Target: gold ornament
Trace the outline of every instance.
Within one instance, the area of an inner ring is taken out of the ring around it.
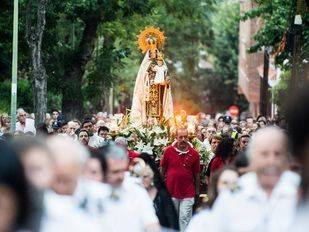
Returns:
[[[138,36],[138,43],[139,47],[142,51],[142,53],[146,53],[148,51],[146,50],[154,51],[158,49],[161,50],[163,50],[164,45],[165,41],[164,32],[160,31],[160,28],[150,27],[146,27]]]
[[[158,52],[157,56],[157,60],[163,61],[164,59],[164,54],[162,52]]]

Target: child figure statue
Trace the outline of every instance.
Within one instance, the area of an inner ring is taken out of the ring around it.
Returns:
[[[154,80],[154,84],[165,85],[166,83],[167,67],[165,63],[164,62],[164,57],[162,53],[159,53],[157,59],[157,64],[153,69],[156,73]]]

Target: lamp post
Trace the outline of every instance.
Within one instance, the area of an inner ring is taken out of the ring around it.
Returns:
[[[12,69],[12,76],[11,95],[11,131],[12,135],[15,131],[16,123],[16,118],[17,98],[17,71],[18,51],[18,0],[14,0],[14,8],[13,27],[13,42]]]

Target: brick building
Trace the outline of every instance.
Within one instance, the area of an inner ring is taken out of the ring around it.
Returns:
[[[252,36],[258,31],[260,23],[261,23],[259,19],[251,19],[240,22],[239,31],[239,43],[238,78],[238,90],[240,94],[244,94],[246,98],[249,103],[249,111],[252,116],[256,116],[259,114],[260,92],[260,77],[258,68],[263,64],[263,50],[256,53],[248,53],[247,51],[254,43]],[[240,0],[240,9],[241,13],[245,12],[249,10],[254,7],[254,3],[249,0]]]

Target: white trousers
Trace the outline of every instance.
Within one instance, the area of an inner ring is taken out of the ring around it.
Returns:
[[[193,208],[194,202],[194,198],[190,198],[180,199],[172,198],[174,204],[179,217],[179,227],[181,232],[185,230],[189,223],[192,217]]]

